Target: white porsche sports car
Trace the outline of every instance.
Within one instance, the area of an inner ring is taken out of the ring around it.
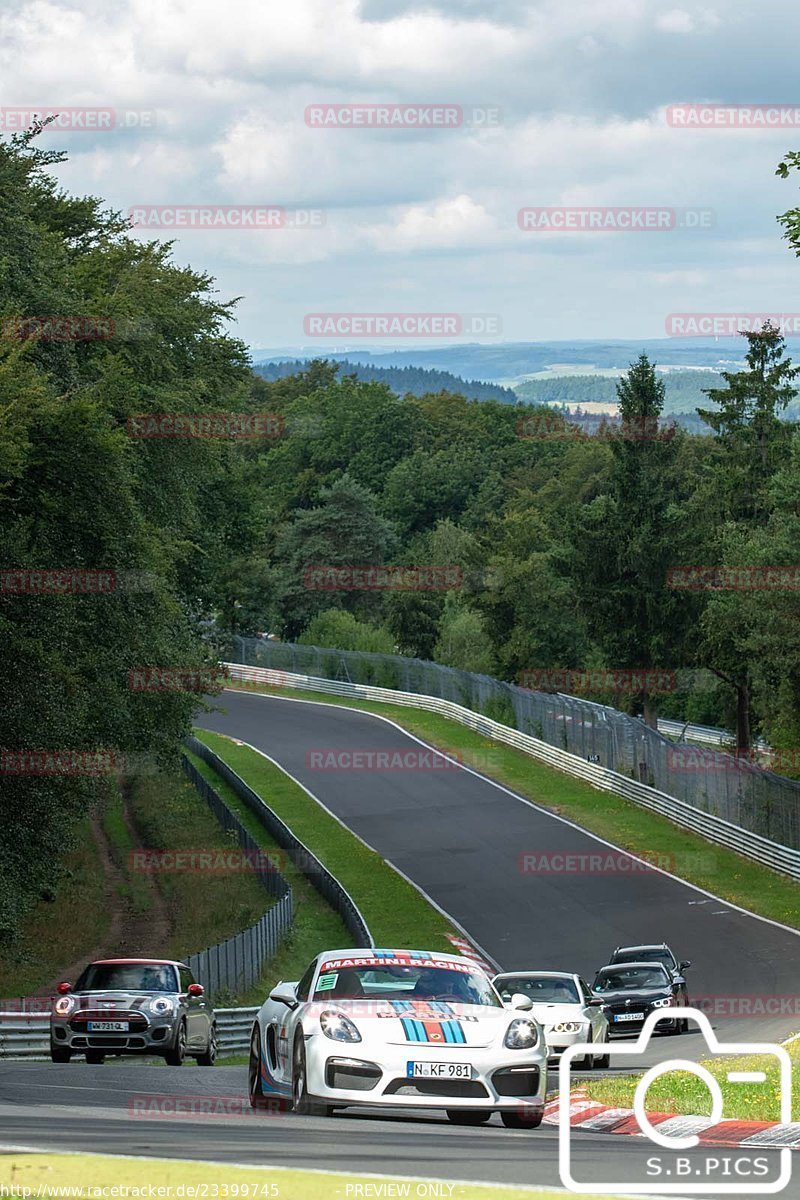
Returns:
[[[539,1024],[530,1017],[530,1000],[514,995],[505,1005],[487,977],[462,956],[410,950],[334,949],[316,956],[299,982],[277,984],[257,1015],[250,1040],[249,1089],[251,1106],[293,1107],[296,1112],[328,1115],[337,1108],[355,1105],[445,1109],[451,1122],[480,1125],[497,1111],[508,1128],[533,1128],[541,1124],[546,1090],[547,1050]]]
[[[575,974],[550,971],[503,972],[493,978],[494,986],[505,1000],[515,994],[527,996],[532,1003],[531,1015],[542,1025],[549,1056],[556,1059],[566,1048],[577,1043],[607,1043],[609,1039],[609,1022],[603,1010],[603,1001],[592,994],[585,981]],[[602,1056],[589,1054],[574,1064],[580,1069],[607,1068],[610,1064],[609,1053]]]

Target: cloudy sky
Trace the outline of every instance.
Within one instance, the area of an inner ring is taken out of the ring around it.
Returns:
[[[237,333],[256,348],[308,345],[308,313],[490,313],[503,340],[661,337],[669,312],[800,312],[800,264],[782,241],[775,215],[800,202],[796,182],[776,179],[774,168],[786,150],[800,149],[800,93],[796,64],[800,10],[795,0],[778,0],[768,8],[743,0],[671,7],[668,0],[302,0],[117,0],[5,0],[0,8],[0,104],[5,108],[113,108],[115,129],[47,132],[43,144],[68,150],[71,159],[57,170],[65,189],[103,196],[116,210],[185,211],[192,206],[230,214],[231,205],[278,209],[291,228],[136,229],[136,237],[176,238],[175,257],[216,275],[223,297],[241,296]],[[520,208],[675,209],[678,228],[623,230],[519,229]],[[668,108],[675,104],[797,105],[793,123],[775,128],[683,128],[669,125]],[[310,109],[369,104],[459,115],[440,127],[317,127]],[[680,228],[687,209],[700,210],[699,228]],[[334,337],[328,343],[370,346],[370,339]]]

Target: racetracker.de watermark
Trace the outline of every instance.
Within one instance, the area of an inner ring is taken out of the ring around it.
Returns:
[[[231,439],[235,440],[279,438],[284,434],[285,424],[283,416],[274,412],[254,413],[219,412],[215,413],[160,413],[141,414],[129,417],[126,422],[126,431],[129,437],[140,439]]]
[[[0,749],[0,775],[23,777],[32,776],[74,776],[78,775],[105,776],[112,774],[120,767],[120,761],[115,751],[106,749],[87,750],[59,748],[60,749]]]
[[[326,215],[323,209],[288,209],[282,206],[271,205],[147,204],[136,204],[129,207],[128,216],[132,228],[140,229],[199,230],[318,230],[326,224]]]
[[[716,312],[669,313],[665,319],[665,330],[668,337],[732,337],[749,332],[761,332],[766,324],[770,323],[785,337],[800,336],[800,313]]]
[[[249,1099],[246,1095],[221,1095],[217,1094],[189,1095],[159,1093],[134,1095],[129,1099],[127,1108],[129,1117],[137,1119],[201,1119],[230,1118],[238,1120],[282,1115],[286,1110],[286,1104],[278,1099],[264,1097],[257,1107],[251,1107]],[[213,1183],[207,1195],[238,1197],[277,1195],[275,1191],[270,1193],[264,1192],[256,1185],[252,1185],[252,1191],[242,1184],[244,1190],[236,1191],[233,1183],[227,1193],[223,1189],[215,1193]]]
[[[607,692],[653,693],[660,692],[666,693],[676,691],[678,687],[677,671],[657,668],[633,668],[586,670],[557,668],[538,668],[520,671],[517,678],[518,686],[531,691],[554,691],[569,694]]]
[[[769,749],[758,747],[724,750],[681,744],[667,749],[667,767],[674,771],[692,772],[725,771],[736,772],[747,769],[768,770],[777,773],[795,772],[800,770],[800,748]]]
[[[519,418],[516,424],[516,432],[521,440],[566,442],[591,440],[598,441],[670,441],[675,437],[679,427],[673,422],[660,425],[657,419],[641,418],[621,422],[615,413],[564,415],[554,410],[545,410]]]
[[[219,667],[209,668],[183,668],[146,666],[131,669],[127,673],[127,685],[130,691],[151,692],[188,692],[204,694],[217,686],[225,677],[225,671]]]
[[[265,850],[208,848],[171,850],[163,849],[140,849],[129,851],[128,866],[133,872],[151,875],[165,874],[236,875],[264,872],[282,872],[287,860],[287,854],[280,850]]]
[[[678,103],[667,106],[665,114],[667,125],[675,128],[690,129],[762,129],[792,128],[800,126],[800,106],[764,103],[735,105],[720,103]]]
[[[470,750],[463,752],[450,752],[446,755],[428,747],[400,750],[396,748],[381,749],[353,747],[317,747],[306,752],[305,762],[307,769],[325,771],[428,771],[468,769],[487,772],[498,769],[501,764],[501,754],[496,750]]]
[[[305,106],[305,125],[317,129],[450,130],[469,127],[497,127],[503,123],[502,109],[493,105],[464,105],[452,103],[316,103]]]
[[[107,341],[116,337],[116,323],[112,317],[81,314],[59,315],[17,315],[0,318],[0,339],[22,341],[33,339],[45,341]]]
[[[494,336],[502,333],[502,319],[498,314],[427,312],[318,312],[304,315],[303,331],[306,335],[315,337],[414,338],[449,338],[463,336]]]
[[[148,129],[157,126],[157,111],[152,109],[131,109],[103,106],[73,106],[44,105],[40,106],[0,106],[0,130],[7,132],[23,132],[34,124],[48,121],[48,128],[64,132],[107,132],[123,129]]]
[[[305,587],[311,590],[344,591],[444,591],[461,588],[464,581],[464,573],[461,567],[456,565],[438,566],[411,565],[371,566],[341,566],[310,564],[304,567],[303,578]]]
[[[519,854],[517,860],[518,869],[521,874],[540,875],[628,875],[660,869],[669,872],[674,870],[675,863],[673,855],[654,852],[646,852],[638,858],[619,852],[599,850],[591,853],[525,851]]]
[[[800,565],[784,566],[742,566],[675,566],[667,571],[667,586],[679,590],[745,591],[791,591],[800,590]]]
[[[154,573],[137,569],[115,571],[99,569],[65,568],[0,568],[0,594],[33,596],[106,595],[133,592],[147,592],[157,590],[159,586],[158,578]]]
[[[524,207],[518,210],[517,225],[524,232],[666,232],[678,230],[701,230],[714,228],[716,224],[716,210],[708,208],[662,207],[658,206],[547,206],[543,207]]]

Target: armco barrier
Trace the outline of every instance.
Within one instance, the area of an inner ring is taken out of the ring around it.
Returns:
[[[206,745],[194,737],[189,737],[186,744],[189,749],[214,769],[217,773],[234,791],[317,890],[341,916],[356,946],[374,946],[374,941],[364,918],[351,896],[313,853],[293,834],[291,830],[250,786]]]
[[[206,801],[223,828],[235,834],[240,846],[253,854],[256,865],[253,873],[267,892],[279,900],[251,927],[218,944],[186,957],[185,961],[196,977],[205,987],[212,1000],[222,992],[234,993],[251,988],[260,978],[265,964],[277,951],[281,940],[291,926],[293,915],[293,898],[291,888],[281,874],[270,866],[260,866],[259,848],[237,817],[226,805],[217,792],[184,754],[182,764],[185,774]]]
[[[620,774],[781,846],[800,850],[800,779],[792,779],[714,746],[693,748],[688,759],[685,745],[676,749],[674,742],[640,720],[610,706],[558,692],[542,692],[477,673],[398,655],[339,650],[310,645],[236,636],[227,657],[241,664],[317,679],[340,681],[444,700],[487,716],[537,740]]]
[[[603,790],[614,793],[661,814],[670,820],[742,855],[796,879],[800,879],[800,851],[779,844],[648,786],[502,724],[453,702],[434,697],[262,668],[227,662],[225,668],[232,683],[239,681],[294,688],[414,707],[444,715],[482,735],[522,751],[547,764]]]
[[[0,1012],[0,1058],[49,1058],[49,1013]],[[249,1049],[251,1029],[258,1009],[254,1007],[216,1009],[216,1017],[220,1055],[225,1056],[243,1053]]]

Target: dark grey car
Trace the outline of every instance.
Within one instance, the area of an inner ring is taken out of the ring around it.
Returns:
[[[200,1065],[213,1065],[217,1054],[217,1035],[214,1010],[205,997],[203,987],[195,981],[190,969],[181,962],[156,959],[112,959],[95,961],[87,966],[74,986],[66,982],[59,984],[53,1001],[50,1028],[51,1060],[60,1063],[68,1062],[73,1055],[84,1054],[88,1063],[101,1064],[107,1055],[161,1055],[169,1065],[181,1066],[187,1056],[194,1057]]]

